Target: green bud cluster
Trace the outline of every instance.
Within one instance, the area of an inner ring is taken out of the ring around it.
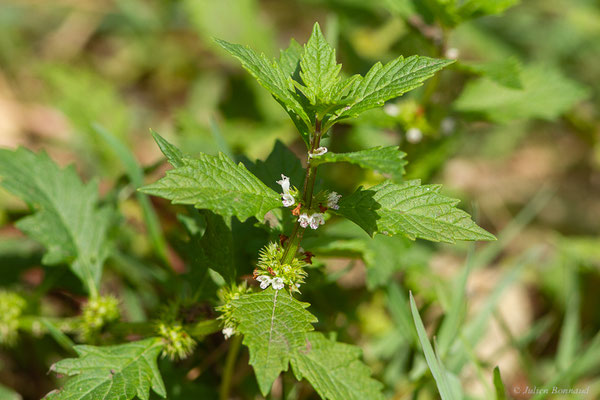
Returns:
[[[0,345],[4,345],[11,346],[15,344],[18,336],[19,318],[26,305],[26,301],[22,297],[15,293],[7,291],[0,291]]]
[[[179,323],[168,324],[163,322],[159,322],[157,329],[158,334],[163,338],[165,345],[162,354],[167,356],[172,360],[181,360],[186,358],[193,353],[196,346],[196,341],[184,330],[183,326]]]
[[[86,339],[90,338],[101,330],[108,323],[118,320],[120,317],[119,304],[118,299],[113,296],[109,295],[92,298],[83,306],[82,314],[81,329],[82,336]]]
[[[270,278],[281,278],[286,286],[293,292],[299,292],[298,288],[302,285],[307,274],[304,269],[307,264],[298,258],[294,257],[290,263],[282,263],[281,260],[284,252],[283,248],[276,243],[272,242],[259,251],[259,259],[254,274],[255,278],[259,276],[266,276]]]
[[[235,333],[235,328],[237,324],[233,318],[233,301],[239,299],[242,295],[251,292],[245,281],[238,285],[232,284],[229,286],[224,286],[217,292],[221,305],[216,308],[221,314],[218,318],[223,320],[224,332],[230,332],[227,337]]]

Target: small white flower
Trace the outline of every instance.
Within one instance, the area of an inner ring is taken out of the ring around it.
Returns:
[[[385,113],[390,116],[393,117],[395,117],[399,115],[400,111],[400,107],[396,104],[392,103],[387,103],[389,104],[385,104],[384,108],[383,108]]]
[[[423,136],[422,131],[419,129],[414,127],[409,129],[406,133],[406,138],[408,142],[413,143],[417,143],[421,141]]]
[[[449,135],[454,132],[456,126],[456,122],[454,118],[450,117],[446,117],[441,121],[441,125],[440,126],[443,134],[445,135]]]
[[[309,223],[311,228],[314,230],[318,228],[319,226],[324,224],[324,220],[323,216],[325,216],[321,213],[316,213],[312,215],[311,215]]]
[[[308,153],[308,155],[309,159],[315,156],[319,156],[323,155],[328,152],[328,150],[327,148],[322,146],[316,149],[311,153]]]
[[[281,195],[282,203],[285,207],[289,207],[295,203],[295,199],[294,198],[291,194],[289,190],[290,190],[290,182],[289,177],[285,176],[286,175],[281,174],[282,179],[276,182],[277,184],[281,185],[283,192]]]
[[[231,336],[235,334],[235,332],[234,328],[230,327],[225,327],[222,331],[223,334],[225,339],[229,339]]]
[[[445,57],[449,59],[458,59],[460,53],[459,49],[452,47],[453,48],[449,48],[446,50]]]
[[[260,282],[260,288],[262,289],[266,289],[272,283],[272,279],[269,277],[265,275],[261,275],[256,278],[257,281]]]
[[[327,203],[327,207],[332,209],[337,210],[339,209],[338,202],[339,200],[342,196],[336,193],[338,192],[331,192],[328,196]]]
[[[299,216],[298,221],[299,222],[301,227],[304,228],[306,228],[310,222],[311,220],[311,218],[305,213],[304,213]]]
[[[278,290],[280,290],[284,288],[284,283],[283,279],[279,277],[275,277],[272,281],[272,285],[273,289]]]

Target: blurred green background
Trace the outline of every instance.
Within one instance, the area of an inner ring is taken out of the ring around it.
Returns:
[[[335,127],[326,145],[333,151],[351,151],[377,145],[397,145],[408,154],[407,176],[431,183],[444,183],[446,193],[464,199],[463,206],[499,241],[483,246],[464,243],[452,247],[383,236],[371,241],[345,223],[330,224],[327,238],[308,238],[302,247],[314,249],[324,272],[306,297],[324,330],[336,330],[341,340],[360,344],[366,359],[392,399],[434,399],[438,395],[416,342],[407,305],[408,289],[417,297],[429,335],[436,333],[444,361],[461,385],[465,397],[492,399],[491,371],[498,364],[511,398],[531,399],[525,388],[550,384],[565,388],[588,388],[588,395],[547,396],[539,398],[600,399],[600,236],[600,2],[596,0],[422,0],[125,0],[103,1],[81,0],[3,0],[0,4],[0,146],[44,149],[61,165],[75,163],[84,180],[99,176],[101,192],[115,199],[124,218],[121,248],[147,260],[150,246],[140,211],[120,158],[92,125],[97,123],[123,142],[154,178],[162,174],[161,155],[148,130],[152,128],[190,153],[221,151],[238,159],[266,159],[278,139],[302,156],[302,143],[286,113],[238,64],[215,44],[212,37],[249,45],[273,57],[294,38],[304,44],[315,21],[320,23],[347,75],[366,72],[372,63],[415,54],[459,60],[420,88],[347,125]],[[27,210],[26,206],[0,189],[0,284],[21,288],[40,300],[42,312],[59,313],[78,304],[63,293],[49,268],[39,267],[41,250],[12,226]],[[55,386],[46,369],[61,353],[51,340],[26,337],[18,349],[0,349],[0,383],[16,390],[26,399],[38,398]],[[149,273],[123,278],[142,264],[117,258],[111,261],[106,285],[118,292],[131,320],[148,318],[157,306],[156,289],[137,297]],[[210,398],[219,367],[196,359],[180,366],[162,365],[166,380],[176,386],[170,398]],[[380,177],[343,164],[322,168],[322,184],[346,195],[359,185],[375,184]],[[237,372],[237,398],[255,398],[251,369]],[[179,227],[164,201],[154,202],[167,235]],[[249,272],[261,242],[257,239],[236,253]],[[441,324],[452,314],[461,322],[460,330]],[[215,373],[190,373],[196,369],[215,369]],[[209,355],[211,341],[198,353]],[[296,398],[315,396],[308,391]]]

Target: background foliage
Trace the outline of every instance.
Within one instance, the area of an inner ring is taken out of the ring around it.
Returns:
[[[317,20],[348,74],[365,74],[373,63],[411,55],[459,59],[421,87],[383,107],[336,126],[325,143],[335,154],[397,144],[406,153],[405,178],[444,184],[444,193],[465,200],[463,207],[500,240],[490,243],[445,245],[378,235],[373,239],[348,221],[332,220],[324,228],[326,236],[307,236],[301,245],[316,254],[302,296],[319,322],[316,330],[335,333],[337,342],[359,344],[375,378],[382,382],[387,399],[503,398],[494,369],[498,365],[509,398],[562,398],[558,396],[526,393],[528,387],[589,388],[589,394],[562,396],[567,399],[600,397],[599,273],[600,167],[600,5],[594,0],[463,1],[358,0],[84,1],[5,1],[0,6],[0,147],[43,149],[61,166],[75,164],[62,175],[52,163],[36,170],[27,151],[0,153],[1,184],[10,187],[15,169],[28,181],[42,185],[57,178],[69,180],[69,192],[37,191],[19,185],[22,201],[0,187],[0,310],[19,302],[6,294],[9,289],[24,298],[17,336],[0,348],[0,398],[39,399],[66,381],[46,372],[53,366],[78,365],[76,354],[94,357],[94,347],[73,344],[112,345],[145,335],[127,330],[134,324],[145,326],[166,315],[163,299],[174,299],[179,319],[190,325],[215,317],[217,277],[189,266],[208,259],[227,281],[235,274],[225,269],[233,262],[239,274],[251,275],[258,251],[270,235],[255,226],[254,210],[245,210],[247,221],[232,220],[232,235],[223,240],[224,229],[208,211],[191,219],[184,210],[135,190],[163,175],[167,166],[148,129],[153,128],[188,154],[220,152],[240,162],[278,193],[276,181],[282,171],[299,183],[303,174],[293,152],[303,159],[303,145],[285,111],[212,38],[248,45],[272,58],[294,38],[304,44]],[[162,381],[157,380],[152,359],[145,368],[156,394],[167,392],[169,399],[217,398],[227,361],[224,355],[231,342],[201,325],[194,325],[198,345],[192,356],[180,362],[157,358]],[[115,323],[110,332],[82,333],[75,321],[103,267],[100,293],[115,295],[125,326]],[[331,164],[324,158],[318,185],[349,195],[360,185],[370,187],[383,181],[381,175],[349,163]],[[299,357],[273,387],[272,398],[301,399],[318,398],[307,382],[295,383],[309,357]],[[245,349],[241,351],[231,380],[234,398],[256,399],[259,389]],[[36,229],[38,219],[57,219],[64,232],[45,232]],[[114,353],[157,352],[153,342],[144,350],[130,344]],[[337,350],[354,363],[356,349],[339,344]],[[174,166],[179,156],[158,138],[160,146]],[[30,214],[30,205],[42,202],[55,211]],[[71,221],[84,219],[91,229],[74,231]],[[8,314],[1,313],[0,323],[10,323]],[[55,243],[61,236],[73,239],[67,243]],[[318,343],[334,339],[318,335]]]

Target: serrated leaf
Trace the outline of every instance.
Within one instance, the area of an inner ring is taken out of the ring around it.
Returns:
[[[82,345],[73,347],[80,357],[59,361],[51,367],[51,371],[73,377],[66,382],[63,388],[46,396],[47,400],[96,400],[100,399],[121,400],[128,400],[136,397],[143,400],[149,399],[151,389],[162,397],[166,397],[166,390],[156,363],[157,358],[163,347],[162,339],[150,338],[144,340],[120,345],[99,347],[95,346]]]
[[[345,153],[326,153],[320,156],[314,156],[311,161],[311,165],[318,165],[326,163],[345,162],[358,165],[361,167],[373,170],[389,177],[395,180],[401,180],[404,173],[404,166],[407,162],[403,158],[407,155],[396,146],[390,146],[388,147],[378,146],[369,149],[355,152]]]
[[[215,39],[218,44],[241,62],[243,67],[258,81],[260,85],[267,89],[284,108],[288,113],[300,131],[305,135],[306,130],[312,126],[311,120],[302,106],[295,92],[295,88],[292,82],[291,76],[285,74],[290,71],[289,65],[286,64],[284,73],[279,63],[273,60],[269,60],[264,54],[258,54],[253,50],[247,46],[229,43],[219,39]]]
[[[175,146],[169,142],[152,129],[151,133],[155,141],[159,147],[161,151],[166,158],[173,167],[183,167],[184,165],[183,158],[184,160],[184,154]]]
[[[340,79],[339,74],[341,68],[341,64],[337,64],[335,51],[326,41],[321,31],[319,24],[315,22],[312,33],[307,43],[305,44],[300,63],[301,69],[300,75],[305,87],[301,89],[313,105],[322,104],[331,104],[335,99],[336,92],[335,89]]]
[[[352,345],[336,342],[328,339],[320,332],[308,332],[306,336],[306,346],[297,350],[291,359],[292,368],[297,379],[300,380],[306,378],[323,400],[374,400],[385,399],[381,392],[382,384],[370,377],[370,368],[360,361],[361,349]]]
[[[383,65],[377,62],[363,78],[357,78],[346,96],[354,100],[336,116],[335,120],[354,117],[367,110],[382,106],[387,101],[403,94],[422,85],[423,81],[431,77],[436,72],[454,62],[453,60],[434,59],[426,57],[412,56],[406,59],[401,56]]]
[[[87,285],[90,292],[94,291],[100,279],[103,264],[109,253],[109,243],[107,239],[107,231],[112,221],[113,211],[109,206],[98,207],[97,183],[93,181],[85,184],[81,181],[72,165],[63,170],[51,160],[45,152],[36,154],[22,147],[14,151],[0,148],[0,169],[1,185],[34,207],[35,213],[18,221],[16,225],[19,229],[44,245],[47,251],[42,260],[45,265],[68,263],[75,274]]]
[[[300,61],[303,51],[303,47],[295,40],[291,38],[288,48],[280,51],[280,57],[278,63],[281,69],[285,75],[291,77],[297,81],[299,77],[300,67]]]
[[[289,362],[295,350],[306,346],[306,333],[313,330],[312,323],[317,322],[316,318],[306,310],[309,304],[300,302],[294,298],[285,290],[276,291],[270,287],[263,291],[243,296],[239,299],[233,301],[233,317],[238,323],[238,331],[244,335],[243,343],[250,349],[250,364],[253,366],[259,387],[263,395],[267,395],[274,381],[282,371],[287,371]]]
[[[388,181],[368,189],[359,188],[354,194],[342,198],[338,212],[361,227],[370,235],[377,233],[388,235],[403,234],[412,239],[419,238],[435,241],[453,243],[458,240],[495,240],[494,236],[477,226],[466,212],[455,207],[459,201],[439,194],[441,186],[437,185],[421,185],[419,180],[412,180],[399,185]]]
[[[230,225],[230,221],[226,221],[223,217],[206,210],[200,211],[190,209],[190,216],[178,216],[186,227],[190,236],[190,240],[183,249],[192,264],[190,273],[193,283],[198,284],[203,280],[208,267],[220,274],[226,281],[231,282],[235,279],[236,270],[233,263],[233,240]],[[183,152],[151,129],[154,140],[167,158],[170,164],[177,168],[185,165]],[[199,228],[200,224],[204,226],[203,232]]]
[[[487,119],[498,122],[507,122],[518,119],[537,118],[552,120],[568,110],[578,102],[586,97],[587,91],[577,83],[567,78],[559,71],[552,67],[536,66],[524,67],[521,77],[523,85],[522,90],[508,88],[500,85],[490,79],[482,78],[468,83],[461,95],[454,104],[455,110],[482,116]]]
[[[265,185],[255,176],[248,171],[241,163],[237,165],[222,153],[217,156],[213,156],[201,153],[197,159],[182,158],[182,166],[166,172],[166,176],[154,183],[140,189],[145,193],[169,199],[175,204],[188,204],[200,209],[207,209],[225,217],[235,216],[243,222],[248,218],[254,216],[260,221],[268,211],[281,205],[280,195]]]

